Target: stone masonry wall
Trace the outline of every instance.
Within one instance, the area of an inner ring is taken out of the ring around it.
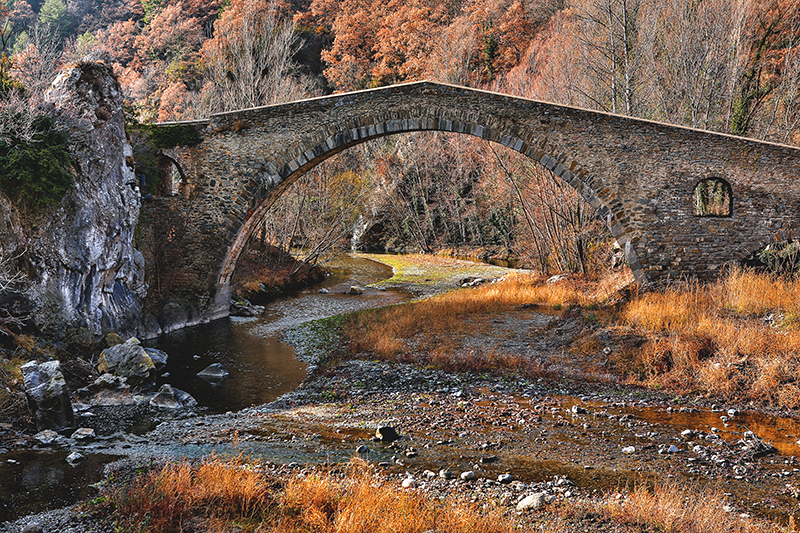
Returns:
[[[302,174],[328,157],[366,140],[396,133],[433,130],[458,132],[501,143],[541,163],[573,186],[600,214],[623,249],[638,280],[645,283],[690,277],[705,279],[715,276],[727,262],[737,261],[771,241],[800,237],[800,150],[784,146],[430,82],[420,82],[216,115],[191,125],[201,132],[202,142],[167,151],[183,170],[186,207],[181,216],[185,223],[182,246],[182,279],[199,294],[212,294],[203,313],[222,317],[227,311],[230,277],[249,236],[276,197]],[[733,209],[731,217],[700,217],[694,215],[694,188],[703,178],[722,178],[732,185]]]

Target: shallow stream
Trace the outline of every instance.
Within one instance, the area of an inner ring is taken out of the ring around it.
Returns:
[[[378,291],[368,289],[361,295],[346,294],[352,285],[364,286],[392,277],[392,268],[364,258],[345,256],[327,265],[331,273],[321,284],[279,298],[268,304],[265,314],[255,318],[232,317],[170,333],[145,344],[163,350],[169,355],[168,364],[160,373],[157,384],[168,383],[193,395],[204,413],[222,413],[272,401],[297,387],[306,376],[306,365],[296,358],[294,349],[280,339],[283,331],[304,322],[364,309],[389,305],[410,299],[410,294],[395,290]],[[71,504],[90,493],[92,484],[101,479],[104,465],[117,458],[113,455],[85,453],[86,460],[75,468],[64,461],[68,452],[42,450],[0,453],[0,522],[28,514]],[[195,375],[211,363],[221,363],[230,375],[215,387]],[[153,428],[152,417],[144,417],[128,430],[140,434]]]

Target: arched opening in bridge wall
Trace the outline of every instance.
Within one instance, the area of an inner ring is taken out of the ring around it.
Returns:
[[[579,177],[580,162],[567,159],[554,148],[541,145],[524,134],[496,130],[482,124],[423,118],[392,120],[352,129],[343,129],[321,142],[309,141],[299,143],[299,147],[266,165],[270,173],[262,177],[262,182],[271,185],[263,196],[255,195],[246,200],[252,205],[247,217],[239,227],[230,228],[236,234],[230,244],[218,278],[215,302],[218,307],[227,306],[231,292],[231,280],[240,256],[250,237],[264,218],[275,200],[293,183],[310,169],[344,150],[369,140],[401,133],[424,131],[442,131],[470,135],[501,144],[524,155],[549,170],[576,190],[606,223],[612,235],[621,246],[628,262],[638,281],[645,282],[646,277],[632,244],[631,237],[617,215],[596,192]]]
[[[159,153],[157,162],[158,176],[158,189],[157,193],[164,196],[175,196],[179,194],[184,190],[188,183],[187,178],[183,170],[177,162],[171,157],[163,153]]]
[[[697,216],[708,217],[729,217],[733,215],[733,191],[729,182],[721,178],[715,177],[704,179],[697,183],[694,190],[694,213]]]

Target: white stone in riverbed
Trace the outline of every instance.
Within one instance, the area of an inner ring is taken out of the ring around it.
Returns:
[[[412,477],[406,477],[402,482],[402,487],[405,488],[415,488],[417,485],[416,480]]]
[[[96,435],[94,429],[90,428],[80,428],[72,434],[71,438],[77,440],[83,440],[94,439]]]
[[[505,473],[498,476],[497,481],[502,484],[507,484],[511,482],[514,478],[515,477],[511,474],[509,473]]]
[[[85,457],[81,454],[77,452],[72,452],[66,457],[66,461],[72,466],[75,466],[81,463],[85,460]]]
[[[622,451],[623,454],[634,454],[636,450],[634,446],[626,446],[628,447],[623,447],[621,451]]]
[[[460,476],[461,480],[466,481],[471,481],[476,479],[476,475],[474,471],[465,471],[460,474]]]
[[[528,496],[519,502],[516,507],[516,510],[522,512],[529,510],[537,510],[542,508],[546,503],[545,497],[546,493],[542,492],[538,492]]]

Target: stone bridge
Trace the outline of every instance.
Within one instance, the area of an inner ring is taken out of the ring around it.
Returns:
[[[276,198],[304,173],[327,158],[364,141],[393,134],[422,131],[442,131],[466,134],[502,144],[536,161],[572,186],[597,212],[622,247],[638,282],[646,283],[685,278],[706,279],[715,276],[726,263],[736,261],[772,242],[800,237],[800,151],[796,148],[437,83],[418,82],[214,115],[207,120],[159,125],[155,128],[163,140],[162,160],[169,169],[167,189],[174,197],[154,201],[153,215],[162,225],[164,245],[173,250],[171,284],[201,297],[198,306],[203,321],[227,315],[232,275],[247,241]]]

